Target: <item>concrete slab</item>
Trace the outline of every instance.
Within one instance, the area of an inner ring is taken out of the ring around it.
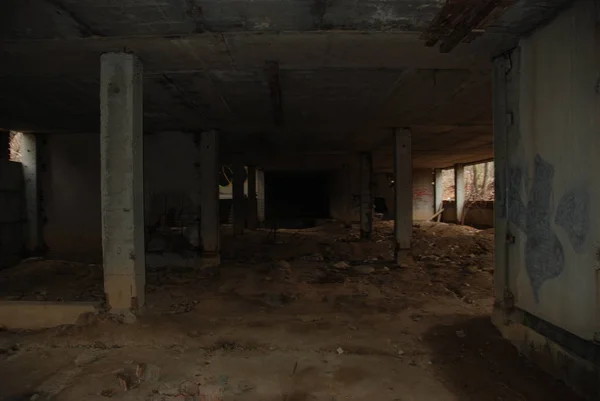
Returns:
[[[85,313],[97,313],[101,303],[87,302],[71,302],[65,303],[57,302],[35,301],[0,301],[0,327],[8,329],[21,329],[36,330],[54,327],[62,325],[70,325],[75,324],[80,316]]]

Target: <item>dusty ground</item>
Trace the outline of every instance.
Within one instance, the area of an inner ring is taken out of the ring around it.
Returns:
[[[125,325],[106,317],[83,320],[81,325],[32,333],[0,332],[0,400],[164,400],[209,400],[276,401],[331,400],[407,401],[418,400],[529,401],[578,400],[563,386],[522,359],[490,324],[493,232],[438,223],[422,224],[414,229],[414,264],[397,269],[391,262],[391,224],[378,221],[372,242],[359,242],[357,230],[350,232],[335,224],[304,230],[280,230],[276,236],[263,229],[235,239],[225,234],[223,242],[223,267],[217,276],[174,268],[148,271],[148,304],[145,315],[132,325]],[[9,299],[87,300],[102,299],[101,267],[44,261],[31,261],[0,273],[0,296]]]

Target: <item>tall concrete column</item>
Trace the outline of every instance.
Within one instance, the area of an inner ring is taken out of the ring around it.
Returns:
[[[36,134],[23,134],[21,138],[21,148],[20,152],[24,178],[24,186],[26,209],[26,249],[30,254],[34,254],[40,251],[43,247],[40,208],[40,182],[38,173],[39,145]]]
[[[233,164],[233,181],[232,186],[233,208],[233,229],[234,235],[242,235],[245,227],[246,214],[245,210],[244,187],[244,179],[246,175],[243,160],[240,155],[236,155]]]
[[[369,152],[360,153],[360,184],[361,188],[360,197],[360,226],[361,238],[366,239],[370,239],[371,237],[373,222],[373,187],[372,158],[372,154]]]
[[[394,226],[395,242],[395,255],[396,263],[400,265],[407,262],[410,256],[412,234],[413,212],[413,190],[411,140],[411,131],[408,129],[397,129],[394,133],[394,168],[395,180],[394,184],[395,194],[395,222]]]
[[[258,220],[259,224],[263,225],[266,219],[265,212],[265,185],[264,170],[257,170],[257,212]]]
[[[106,53],[101,56],[100,102],[101,126],[101,196],[104,285],[107,302],[113,312],[129,316],[143,306],[145,301],[145,259],[144,226],[143,175],[143,98],[142,94],[143,74],[141,61],[134,54],[118,53]]]
[[[220,264],[220,253],[219,255],[220,241],[219,186],[218,180],[219,168],[218,156],[219,152],[218,143],[218,133],[214,130],[202,132],[200,135],[200,150],[199,154],[200,162],[200,239],[203,262],[203,267],[216,266]]]
[[[435,169],[435,179],[434,188],[435,192],[434,197],[434,213],[437,213],[443,206],[443,181],[442,183],[443,169]]]
[[[258,210],[257,187],[257,170],[256,166],[247,166],[247,173],[248,177],[247,181],[248,191],[247,211],[248,229],[256,229],[258,226]]]
[[[465,183],[464,170],[465,166],[462,164],[457,164],[454,166],[455,178],[455,198],[456,202],[457,220],[460,224],[462,221],[464,211],[465,199]]]
[[[349,162],[343,165],[342,170],[343,189],[342,193],[343,199],[343,223],[346,228],[351,228],[352,226],[353,209],[352,188],[352,173]]]

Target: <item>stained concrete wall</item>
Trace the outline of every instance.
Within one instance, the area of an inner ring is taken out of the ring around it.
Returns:
[[[9,161],[5,158],[0,158],[0,268],[9,266],[19,261],[25,250],[25,240],[24,225],[25,215],[23,185],[23,171],[20,163]]]
[[[43,232],[50,257],[96,262],[101,261],[100,163],[100,149],[99,136],[94,134],[56,134],[45,136],[42,150],[45,166],[42,171],[43,210],[46,217]],[[151,134],[144,136],[145,216],[147,228],[153,227],[166,219],[174,218],[178,222],[193,223],[197,215],[198,192],[194,134],[175,133]],[[185,248],[198,236],[192,232],[185,231],[180,245]],[[146,241],[153,239],[150,233]]]
[[[336,219],[342,220],[345,215],[344,203],[349,196],[352,203],[351,219],[354,221],[359,221],[358,202],[359,188],[358,168],[350,165],[351,183],[349,187],[351,191],[344,187],[343,182],[344,177],[341,169],[334,170],[331,174],[331,198],[330,196],[331,216]],[[415,169],[413,172],[413,220],[424,220],[430,218],[434,212],[434,190],[432,170],[428,169]],[[389,174],[383,173],[376,173],[373,177],[373,196],[384,199],[388,211],[384,215],[384,219],[394,219],[394,188],[390,184]]]
[[[413,169],[413,220],[424,220],[430,218],[434,213],[434,190],[432,169]],[[390,186],[390,181],[385,173],[375,174],[374,196],[384,198],[389,212],[388,219],[394,219],[394,188]]]
[[[50,257],[93,262],[100,262],[102,253],[101,233],[100,178],[100,142],[99,135],[85,134],[57,134],[44,136],[43,145],[39,150],[44,166],[38,174],[41,174],[42,208],[45,217],[42,229],[42,234]]]
[[[600,67],[600,44],[597,34],[595,1],[580,0],[548,25],[536,31],[532,36],[522,40],[509,61],[500,59],[495,62],[495,96],[505,99],[495,99],[496,171],[503,173],[497,176],[497,198],[496,297],[502,299],[505,288],[512,292],[517,307],[585,339],[592,340],[600,330],[600,306],[598,292],[600,260],[600,209],[595,207],[600,201],[600,182],[598,178],[600,141],[598,74]],[[502,240],[508,231],[516,240],[506,248]],[[503,83],[501,68],[508,73]]]
[[[413,172],[413,220],[424,220],[430,218],[434,213],[434,182],[433,171],[430,169],[415,169]]]
[[[551,22],[520,42],[519,47],[506,57],[494,60],[494,139],[496,171],[495,248],[495,272],[494,287],[496,302],[494,321],[504,335],[545,369],[564,380],[578,391],[592,399],[600,399],[600,306],[598,289],[600,278],[600,209],[594,206],[600,202],[600,182],[598,178],[600,139],[598,72],[600,68],[600,39],[597,26],[597,1],[579,0]]]

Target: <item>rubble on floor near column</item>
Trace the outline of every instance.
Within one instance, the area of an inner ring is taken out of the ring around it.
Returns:
[[[334,222],[304,230],[249,231],[240,237],[232,237],[231,228],[224,229],[222,245],[222,266],[217,275],[179,267],[147,269],[147,304],[144,312],[133,325],[125,325],[101,314],[79,326],[67,326],[28,334],[0,333],[0,371],[6,396],[22,394],[25,388],[32,394],[48,394],[49,383],[60,382],[60,400],[102,399],[193,400],[299,400],[366,399],[375,395],[378,401],[393,401],[405,393],[416,399],[447,400],[515,400],[574,401],[578,399],[542,372],[523,362],[514,348],[502,339],[488,318],[492,303],[492,232],[441,223],[418,223],[413,226],[413,265],[398,269],[393,262],[393,223],[384,221],[375,221],[372,241],[360,241],[357,227],[351,231]],[[42,289],[49,296],[68,300],[86,296],[85,289],[102,288],[101,270],[91,266],[38,260],[0,272],[0,297],[20,295],[20,299],[34,299]],[[139,366],[152,367],[151,380],[136,374]]]

